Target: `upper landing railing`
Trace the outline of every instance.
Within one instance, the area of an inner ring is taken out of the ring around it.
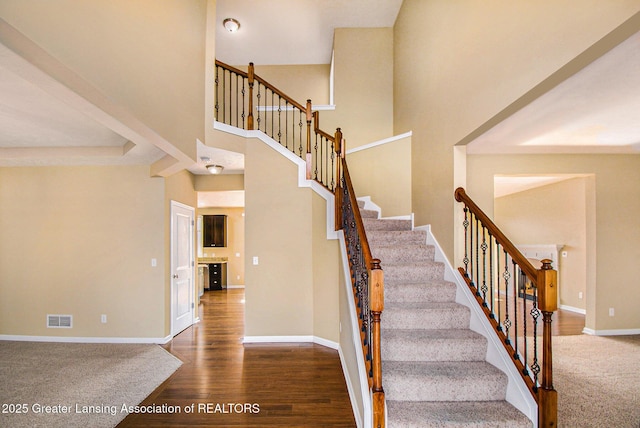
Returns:
[[[318,112],[313,110],[311,100],[302,105],[254,73],[253,63],[249,64],[247,73],[216,60],[215,85],[215,120],[228,125],[247,130],[260,130],[306,162],[306,178],[315,180],[334,194],[336,211],[335,216],[336,229],[344,231],[350,270],[352,290],[356,309],[366,371],[372,400],[374,428],[385,428],[385,402],[382,381],[380,334],[380,322],[384,304],[383,272],[378,259],[372,259],[357,201],[349,175],[345,155],[345,142],[339,127],[333,135],[320,129]]]
[[[314,179],[332,192],[337,188],[340,175],[338,158],[343,151],[344,142],[339,127],[332,135],[320,129],[318,112],[313,110],[311,100],[307,100],[305,106],[299,103],[254,73],[254,64],[250,63],[246,72],[233,67],[216,60],[215,85],[215,120],[245,130],[260,130],[284,147],[307,162],[306,175],[308,179]]]

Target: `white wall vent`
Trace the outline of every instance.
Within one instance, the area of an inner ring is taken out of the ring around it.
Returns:
[[[72,328],[73,319],[73,315],[61,315],[47,314],[47,328]]]

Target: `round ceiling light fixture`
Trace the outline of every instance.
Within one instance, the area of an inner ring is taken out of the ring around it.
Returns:
[[[223,24],[224,28],[229,32],[233,33],[238,31],[240,28],[240,22],[235,19],[231,18],[228,18],[224,19]]]
[[[223,172],[224,167],[220,165],[216,165],[210,164],[212,165],[207,165],[206,168],[211,174],[219,174]]]

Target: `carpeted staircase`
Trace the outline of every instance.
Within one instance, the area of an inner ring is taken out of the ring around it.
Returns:
[[[506,401],[507,375],[486,361],[487,341],[485,337],[469,329],[470,313],[467,307],[455,302],[456,285],[444,280],[444,265],[434,261],[434,247],[426,245],[426,234],[422,231],[413,231],[411,220],[380,219],[377,211],[364,209],[360,202],[361,212],[373,257],[381,259],[385,280],[385,307],[382,317],[382,354],[383,386],[387,397],[388,427],[532,427],[531,421]]]

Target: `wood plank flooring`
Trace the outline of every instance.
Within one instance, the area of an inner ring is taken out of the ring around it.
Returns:
[[[229,290],[205,292],[200,305],[201,322],[187,329],[172,340],[165,348],[183,361],[183,365],[140,405],[178,406],[182,412],[130,414],[117,427],[193,426],[240,427],[355,427],[355,422],[337,351],[316,344],[242,344],[244,329],[244,289],[230,289]],[[193,413],[184,412],[194,404]]]

